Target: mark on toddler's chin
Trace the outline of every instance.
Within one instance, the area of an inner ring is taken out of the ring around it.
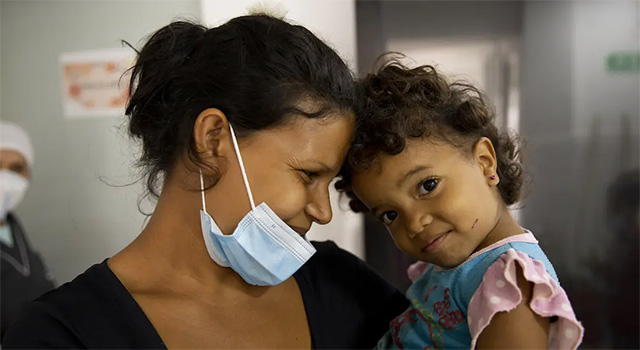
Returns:
[[[476,227],[475,226],[479,220],[479,218],[477,218],[472,226],[472,229]]]

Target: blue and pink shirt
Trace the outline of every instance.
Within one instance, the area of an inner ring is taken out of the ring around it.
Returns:
[[[507,312],[516,308],[523,298],[517,284],[516,264],[520,265],[525,278],[534,285],[530,307],[536,314],[553,319],[549,333],[549,348],[562,349],[576,349],[581,342],[584,330],[576,318],[566,293],[560,285],[554,268],[530,231],[523,234],[512,236],[491,245],[475,253],[455,268],[443,269],[433,265],[417,264],[425,268],[406,293],[411,305],[406,311],[392,321],[389,330],[379,342],[377,348],[386,349],[474,349],[481,331],[488,326],[493,316],[499,312]]]

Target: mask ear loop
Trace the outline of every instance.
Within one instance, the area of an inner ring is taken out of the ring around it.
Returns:
[[[203,210],[206,214],[207,211],[206,210],[205,198],[204,191],[203,177],[201,169],[199,169],[200,175],[201,194],[202,198],[202,204]]]
[[[238,158],[240,167],[244,182],[250,202],[252,210],[255,209],[255,204],[247,177],[243,162],[242,157],[240,153],[238,143],[233,128],[229,122],[229,126],[231,133],[232,139],[235,151]]]

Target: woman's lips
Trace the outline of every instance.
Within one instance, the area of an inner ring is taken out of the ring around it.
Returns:
[[[453,230],[450,230],[440,235],[439,236],[424,247],[423,246],[422,252],[425,253],[431,252],[439,248],[442,244],[448,235]]]

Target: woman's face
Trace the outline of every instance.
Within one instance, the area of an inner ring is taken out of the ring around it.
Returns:
[[[282,126],[256,132],[245,138],[239,140],[240,151],[250,186],[256,206],[264,202],[285,222],[302,236],[310,229],[312,223],[326,224],[333,218],[329,200],[329,185],[338,172],[349,146],[354,126],[354,117],[351,113],[347,115],[332,115],[319,119],[296,117]],[[207,191],[207,209],[221,229],[226,234],[231,234],[240,220],[251,210],[250,204],[237,160],[233,152],[225,156],[227,165],[219,181],[211,191]]]

